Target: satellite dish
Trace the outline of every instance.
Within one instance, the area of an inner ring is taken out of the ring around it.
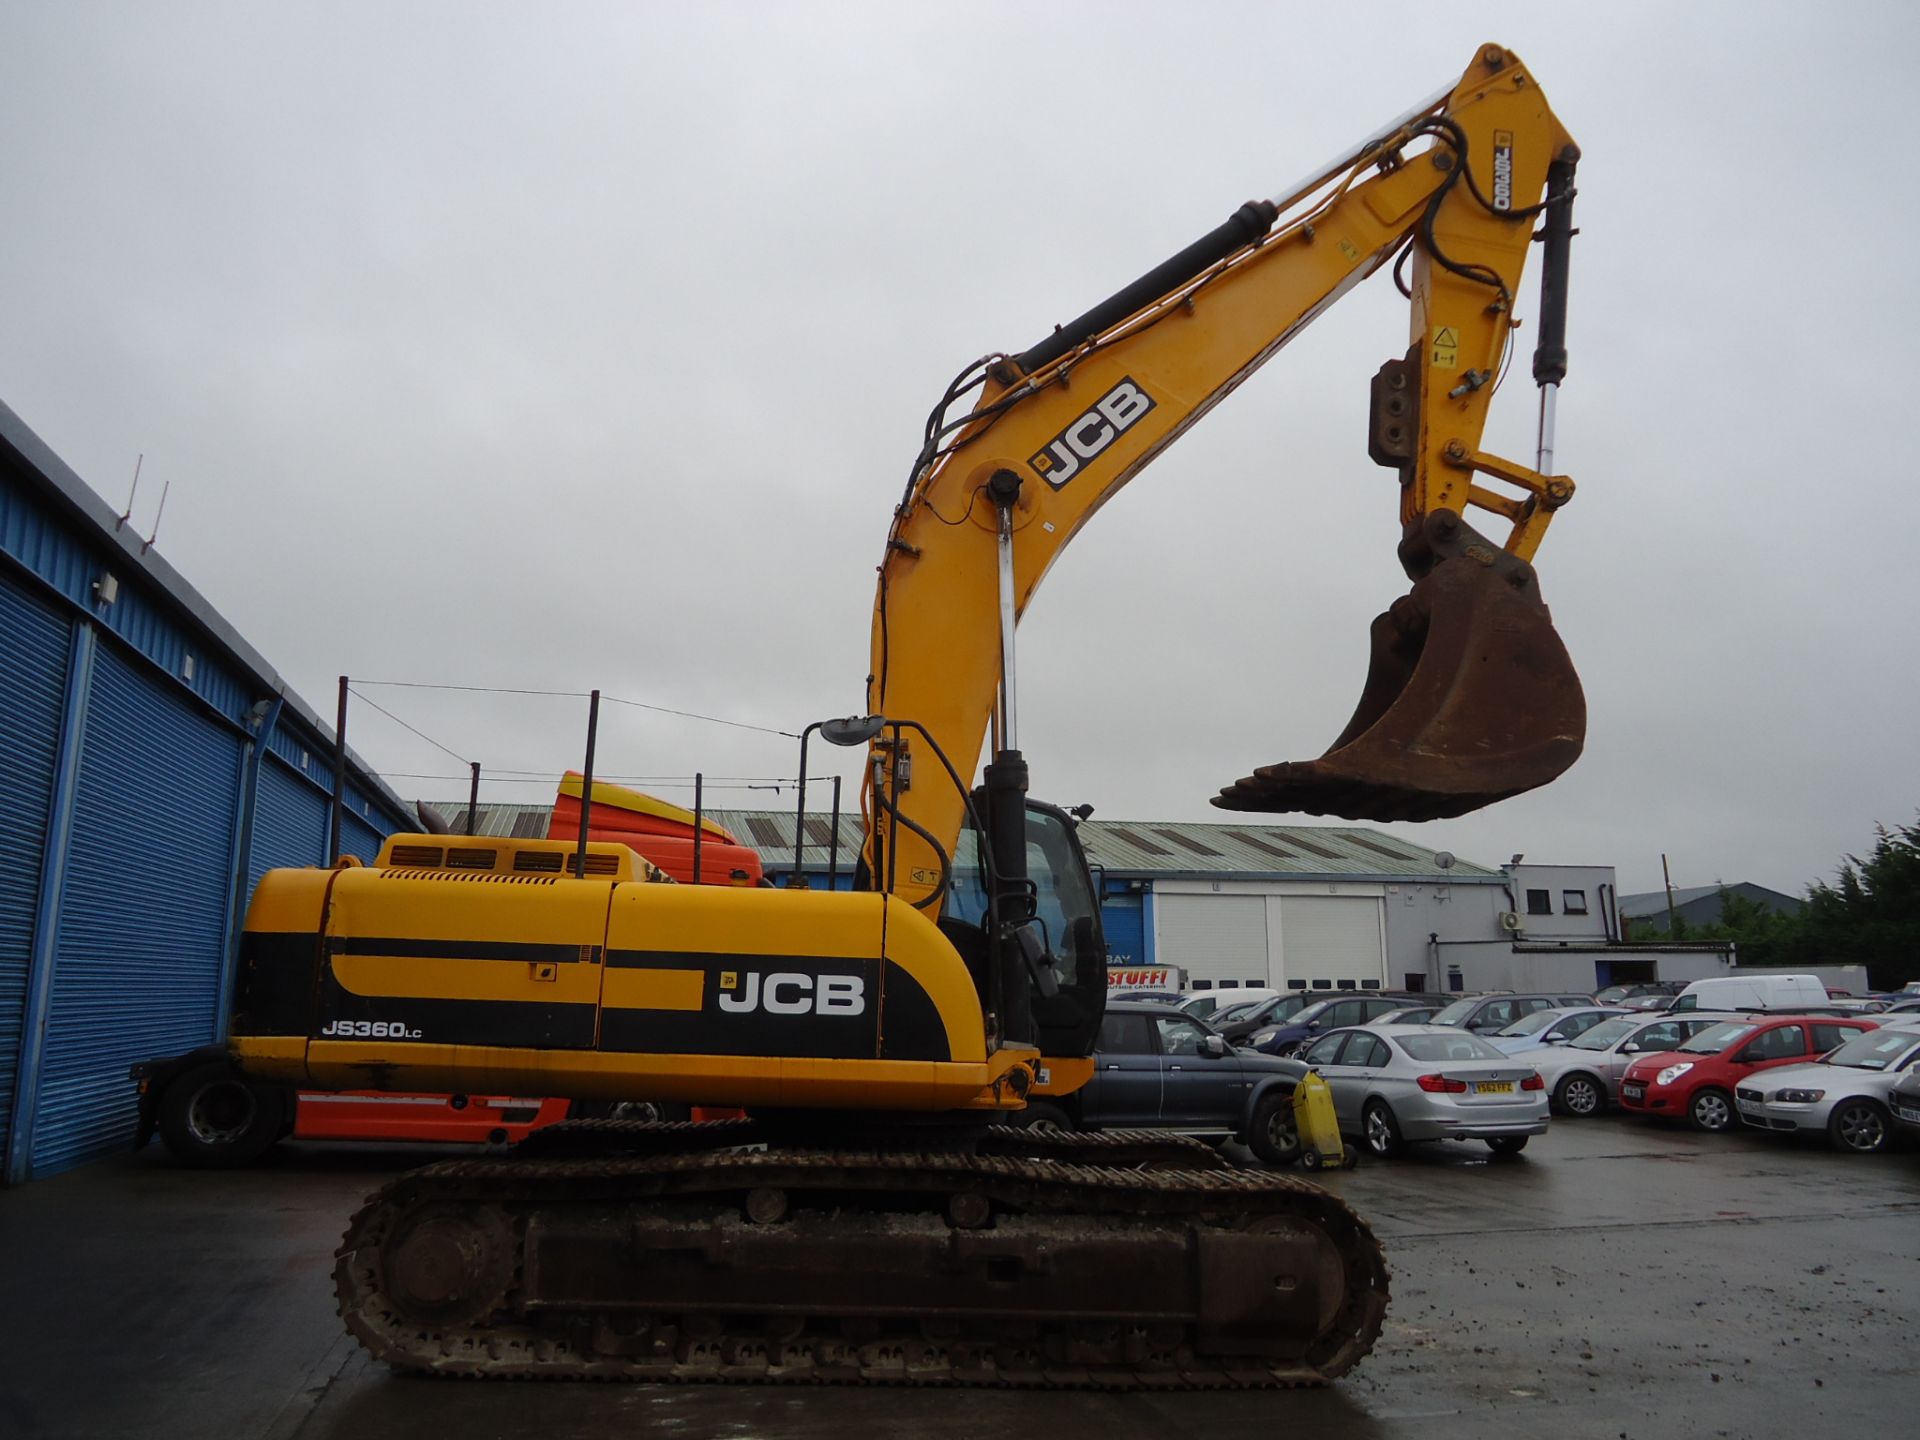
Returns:
[[[1451,869],[1456,863],[1455,857],[1452,852],[1442,851],[1435,854],[1432,859],[1436,867],[1443,871]]]

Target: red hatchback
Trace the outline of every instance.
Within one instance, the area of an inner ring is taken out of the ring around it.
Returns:
[[[1876,1028],[1877,1020],[1818,1017],[1768,1016],[1718,1023],[1698,1032],[1675,1050],[1633,1061],[1623,1075],[1619,1102],[1625,1112],[1687,1119],[1698,1130],[1720,1133],[1738,1125],[1732,1097],[1736,1084],[1751,1074],[1785,1064],[1802,1063],[1826,1053],[1859,1032]]]

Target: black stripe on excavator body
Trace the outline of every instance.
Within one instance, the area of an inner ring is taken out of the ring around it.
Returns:
[[[581,960],[583,947],[598,952],[598,945],[567,944],[544,942],[511,942],[468,939],[426,939],[391,937],[328,937],[332,953],[363,956],[389,956],[399,958],[445,958],[538,963],[573,963]]]
[[[317,1022],[311,1033],[315,1040],[401,1039],[419,1043],[541,1049],[591,1049],[598,1005],[590,1002],[483,1000],[410,996],[360,996],[341,986],[329,966],[322,971]],[[390,1031],[379,1037],[355,1034],[351,1027],[360,1022],[404,1025],[409,1033],[397,1036]]]

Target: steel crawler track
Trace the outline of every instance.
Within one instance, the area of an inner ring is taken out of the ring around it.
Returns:
[[[1155,1168],[1198,1159],[1196,1143],[1145,1132],[1089,1137],[994,1131],[973,1151],[705,1150],[690,1126],[600,1134],[623,1153],[592,1158],[449,1161],[396,1178],[353,1218],[336,1258],[336,1290],[346,1327],[377,1357],[399,1368],[447,1376],[1178,1389],[1318,1384],[1344,1374],[1373,1348],[1388,1301],[1386,1265],[1371,1231],[1337,1196],[1294,1177],[1227,1168]]]

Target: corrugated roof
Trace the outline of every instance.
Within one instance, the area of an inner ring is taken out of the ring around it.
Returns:
[[[1383,877],[1493,884],[1502,874],[1462,860],[1441,871],[1431,850],[1369,829],[1332,826],[1290,826],[1089,819],[1079,830],[1090,860],[1116,875]],[[702,812],[759,852],[768,871],[778,873],[792,868],[795,812],[717,808]],[[477,833],[498,836],[544,835],[551,805],[482,803],[477,810]],[[828,865],[829,812],[808,811],[802,868],[823,869]],[[842,813],[838,832],[841,868],[851,869],[863,838],[858,811]],[[464,825],[465,801],[432,801],[457,830]]]
[[[1229,823],[1103,821],[1096,819],[1083,823],[1080,834],[1091,859],[1115,873],[1382,876],[1435,879],[1498,881],[1500,873],[1460,860],[1444,872],[1435,863],[1433,850],[1379,832],[1353,827]]]

